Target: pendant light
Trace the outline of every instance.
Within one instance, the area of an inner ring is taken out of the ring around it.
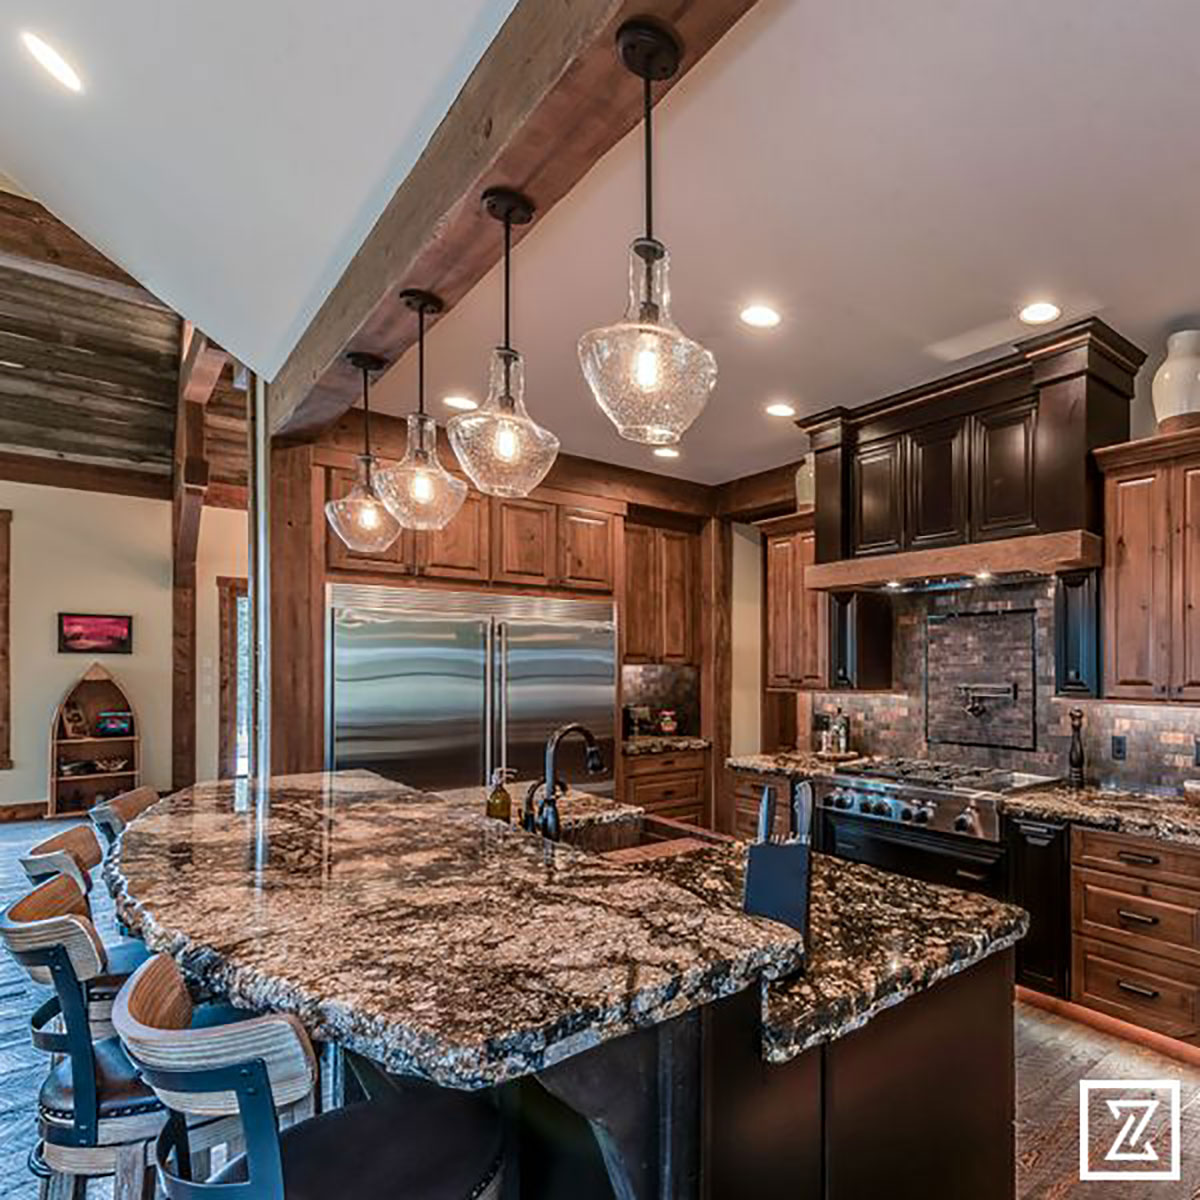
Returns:
[[[584,334],[577,343],[581,367],[597,403],[614,424],[621,437],[631,441],[658,446],[675,444],[703,409],[716,382],[717,366],[712,353],[680,331],[670,316],[669,257],[666,248],[653,234],[652,147],[652,81],[670,79],[679,68],[680,48],[672,33],[646,20],[633,20],[622,26],[617,35],[618,50],[625,67],[643,80],[645,234],[632,243],[629,262],[629,303],[622,321]]]
[[[554,463],[559,447],[559,439],[530,418],[524,403],[524,367],[522,357],[511,346],[511,236],[513,224],[526,224],[532,220],[534,209],[529,199],[509,189],[491,188],[483,194],[486,212],[504,225],[504,344],[494,349],[490,359],[488,396],[480,409],[455,415],[447,424],[448,435],[461,466],[480,491],[490,495],[509,498],[526,496],[540,483]]]
[[[399,298],[418,315],[418,411],[407,416],[407,452],[399,463],[379,473],[377,484],[382,501],[404,529],[441,530],[456,516],[465,501],[467,490],[466,484],[448,473],[441,464],[437,448],[437,427],[435,419],[426,414],[424,341],[426,316],[442,311],[443,303],[435,294],[419,289],[404,289]]]
[[[372,371],[378,372],[387,365],[385,360],[366,352],[349,352],[346,359],[362,373],[364,449],[357,462],[357,480],[346,497],[326,502],[325,512],[328,523],[350,550],[366,554],[378,554],[390,547],[400,533],[400,525],[384,505],[375,489],[373,474],[375,460],[370,448],[369,376]]]

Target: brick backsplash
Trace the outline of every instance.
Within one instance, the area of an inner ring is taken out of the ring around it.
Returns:
[[[1135,704],[1054,696],[1053,581],[1043,580],[1020,585],[981,587],[952,591],[901,594],[893,597],[895,615],[893,653],[895,690],[887,693],[815,693],[813,712],[833,714],[840,705],[851,719],[853,748],[874,754],[942,758],[1066,775],[1070,736],[1069,709],[1083,709],[1086,769],[1089,780],[1127,787],[1178,788],[1185,778],[1200,777],[1200,768],[1193,767],[1194,738],[1200,734],[1200,708],[1183,705]],[[934,662],[938,665],[930,691],[931,732],[945,734],[952,705],[962,706],[955,685],[973,672],[983,673],[978,682],[1015,677],[1029,678],[1028,663],[1013,656],[1028,649],[1030,613],[1032,617],[1033,692],[1018,690],[1018,704],[1009,708],[1002,725],[1009,733],[1017,720],[1032,719],[1034,749],[971,746],[926,740],[926,659],[930,617],[965,613],[1010,614],[974,625],[988,627],[989,637],[960,636],[939,647],[953,653],[940,659],[938,638],[952,621],[935,626]],[[1111,736],[1125,736],[1127,757],[1123,762],[1111,759]],[[967,658],[955,674],[944,668],[957,652]]]

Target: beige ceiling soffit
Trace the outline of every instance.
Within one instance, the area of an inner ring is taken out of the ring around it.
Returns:
[[[358,377],[341,359],[347,348],[365,350],[395,361],[415,339],[415,319],[396,298],[403,286],[432,288],[453,306],[499,261],[500,239],[482,212],[479,196],[486,185],[503,184],[528,193],[544,216],[641,117],[641,91],[619,62],[614,45],[617,27],[632,16],[656,17],[672,24],[685,48],[679,74],[656,92],[660,98],[754,5],[755,0],[651,0],[585,0],[549,5],[543,0],[518,0],[422,153],[271,384],[269,391],[270,432],[295,437],[311,436],[338,418],[358,397]]]
[[[12,178],[0,172],[0,192],[2,192],[32,200],[37,199]]]
[[[1102,540],[1098,535],[1084,530],[1071,530],[948,547],[848,559],[808,567],[805,572],[805,586],[816,590],[837,591],[884,587],[893,581],[902,584],[945,578],[971,578],[984,570],[994,577],[1017,573],[1047,575],[1067,570],[1099,567],[1102,560]]]

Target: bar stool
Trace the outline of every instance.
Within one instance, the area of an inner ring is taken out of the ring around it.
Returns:
[[[147,785],[121,794],[109,800],[98,803],[89,810],[89,817],[104,837],[107,845],[111,845],[129,824],[139,815],[158,801],[159,796],[156,790]]]
[[[172,1114],[154,1148],[162,1186],[169,1200],[321,1200],[350,1195],[357,1200],[497,1200],[503,1174],[500,1114],[482,1097],[433,1087],[397,1091],[394,1099],[353,1105],[304,1120],[280,1132],[279,1113],[287,1105],[312,1098],[318,1076],[312,1046],[299,1020],[288,1014],[268,1014],[218,1028],[196,1028],[186,987],[173,959],[160,954],[139,968],[122,989],[114,1010],[114,1024],[130,1057]],[[247,1150],[206,1182],[192,1180],[186,1115],[239,1114]]]
[[[43,1194],[81,1194],[90,1178],[113,1175],[115,1200],[143,1200],[152,1184],[153,1172],[147,1161],[150,1144],[164,1124],[166,1113],[154,1093],[142,1083],[107,1021],[92,1015],[103,996],[96,993],[99,984],[113,985],[111,961],[90,919],[87,900],[72,877],[65,874],[54,876],[0,913],[0,939],[34,982],[53,985],[56,994],[36,1009],[30,1021],[33,1045],[54,1057],[38,1098],[40,1144],[30,1154],[30,1168],[43,1178]],[[63,1032],[50,1029],[55,1018],[61,1018]]]
[[[40,842],[19,859],[27,877],[33,885],[58,874],[71,876],[85,895],[91,888],[91,870],[101,862],[103,853],[95,832],[89,825],[79,824]]]

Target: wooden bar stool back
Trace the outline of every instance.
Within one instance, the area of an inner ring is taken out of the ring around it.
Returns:
[[[109,800],[94,805],[89,811],[89,817],[105,839],[110,846],[122,832],[139,815],[158,801],[159,797],[156,790],[147,785],[121,794]]]
[[[161,954],[140,967],[123,988],[114,1009],[114,1025],[144,1078],[172,1113],[154,1148],[161,1182],[169,1200],[330,1200],[334,1195],[374,1200],[414,1197],[423,1200],[496,1200],[501,1178],[501,1139],[498,1113],[479,1097],[429,1087],[412,1094],[410,1101],[357,1104],[303,1120],[280,1132],[279,1116],[288,1105],[311,1101],[317,1082],[316,1059],[304,1027],[290,1014],[268,1014],[218,1028],[193,1028],[191,1002],[175,962]],[[205,1182],[192,1179],[185,1115],[238,1113],[247,1151]]]
[[[36,884],[55,875],[62,874],[73,878],[82,892],[87,893],[91,887],[90,871],[102,861],[103,853],[95,832],[89,825],[79,824],[37,844],[19,860],[30,882]]]
[[[56,993],[36,1010],[31,1019],[32,1044],[55,1057],[39,1093],[39,1130],[42,1141],[30,1157],[30,1167],[48,1183],[66,1176],[75,1192],[80,1181],[95,1176],[116,1175],[116,1200],[142,1199],[153,1180],[147,1173],[147,1148],[164,1123],[165,1112],[153,1092],[141,1082],[115,1036],[98,1037],[89,1016],[92,985],[109,978],[109,956],[90,919],[87,900],[72,877],[56,875],[0,913],[0,939],[33,981],[52,984]],[[55,1018],[61,1019],[61,1031],[50,1027]]]

